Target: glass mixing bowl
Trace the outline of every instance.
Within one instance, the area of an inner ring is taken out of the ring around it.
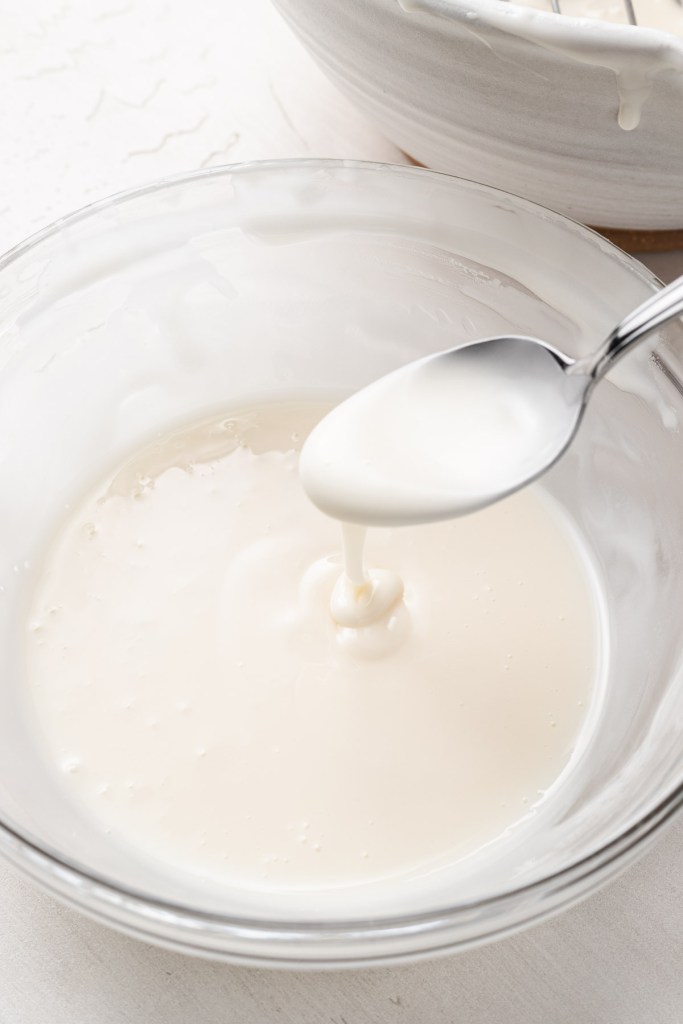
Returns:
[[[536,333],[574,356],[593,350],[616,320],[658,286],[650,273],[587,229],[525,201],[483,186],[414,168],[325,161],[300,161],[223,168],[154,184],[84,209],[39,234],[0,260],[0,721],[0,852],[60,899],[131,934],[186,951],[244,963],[301,966],[355,965],[431,955],[504,935],[584,897],[636,857],[683,802],[683,686],[681,682],[683,582],[683,435],[678,428],[683,409],[683,325],[676,323],[618,367],[596,391],[575,445],[544,482],[582,532],[601,577],[607,612],[607,681],[590,740],[533,836],[475,864],[464,884],[441,882],[380,906],[369,894],[366,914],[325,911],[324,899],[292,898],[287,912],[255,910],[246,892],[204,885],[199,877],[172,875],[110,838],[65,796],[34,736],[24,700],[22,622],[38,552],[74,495],[138,443],[193,416],[253,399],[348,392],[422,354],[493,333]]]

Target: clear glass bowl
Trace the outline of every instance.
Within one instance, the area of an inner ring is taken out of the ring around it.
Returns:
[[[325,912],[323,900],[291,898],[291,912],[255,910],[245,893],[203,885],[200,878],[172,876],[106,835],[65,797],[35,739],[24,702],[22,620],[37,553],[65,507],[99,471],[158,430],[211,409],[263,397],[350,391],[410,359],[476,337],[505,332],[538,334],[575,356],[593,349],[617,319],[658,285],[646,270],[587,229],[525,201],[483,186],[414,168],[325,161],[301,161],[222,168],[151,185],[92,206],[50,227],[0,260],[0,670],[0,851],[41,885],[72,905],[133,935],[196,954],[261,965],[333,966],[388,962],[445,952],[504,935],[576,901],[622,869],[641,852],[683,801],[683,629],[683,543],[682,324],[675,324],[623,364],[597,389],[576,444],[545,481],[580,527],[602,577],[608,612],[609,653],[606,690],[588,747],[531,841],[510,845],[503,856],[476,864],[465,885],[441,884],[379,909],[369,897],[367,915]]]

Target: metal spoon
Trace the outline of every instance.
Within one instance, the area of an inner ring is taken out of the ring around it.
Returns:
[[[341,403],[316,426],[303,447],[299,466],[302,483],[311,500],[326,513],[343,521],[373,525],[402,525],[451,518],[484,507],[516,491],[549,469],[573,440],[594,387],[619,359],[660,326],[683,314],[683,276],[647,300],[621,322],[593,355],[575,361],[540,339],[518,336],[488,338],[423,358],[385,376]]]

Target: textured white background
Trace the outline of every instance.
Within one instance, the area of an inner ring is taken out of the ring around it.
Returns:
[[[140,944],[93,924],[34,890],[8,868],[0,865],[0,1024],[272,1024],[683,1024],[683,827],[678,822],[647,857],[612,886],[552,922],[488,948],[414,967],[324,975],[271,973],[200,962]],[[340,156],[397,161],[404,158],[322,78],[265,0],[4,0],[0,4],[0,252],[63,213],[109,193],[170,173],[237,160],[297,156]],[[683,253],[651,256],[647,262],[665,279],[683,272]]]

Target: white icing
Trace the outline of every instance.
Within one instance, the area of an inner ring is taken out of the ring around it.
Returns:
[[[163,868],[218,884],[268,890],[271,915],[287,892],[383,881],[397,885],[434,868],[455,866],[469,854],[505,837],[513,826],[528,827],[577,747],[598,675],[598,615],[592,580],[579,547],[556,505],[533,488],[475,516],[425,527],[372,533],[368,547],[372,566],[392,567],[406,584],[403,596],[374,623],[352,629],[335,624],[329,613],[331,593],[341,568],[338,525],[311,506],[298,484],[296,444],[322,412],[311,402],[257,408],[174,433],[141,450],[76,505],[46,553],[27,625],[28,689],[43,745],[69,794],[113,841]]]
[[[364,562],[365,528],[345,522],[342,526],[344,557],[344,569],[333,590],[331,600],[331,613],[334,620],[339,626],[357,628],[369,625],[384,617],[397,603],[403,595],[403,583],[396,573],[385,569],[366,570]]]

